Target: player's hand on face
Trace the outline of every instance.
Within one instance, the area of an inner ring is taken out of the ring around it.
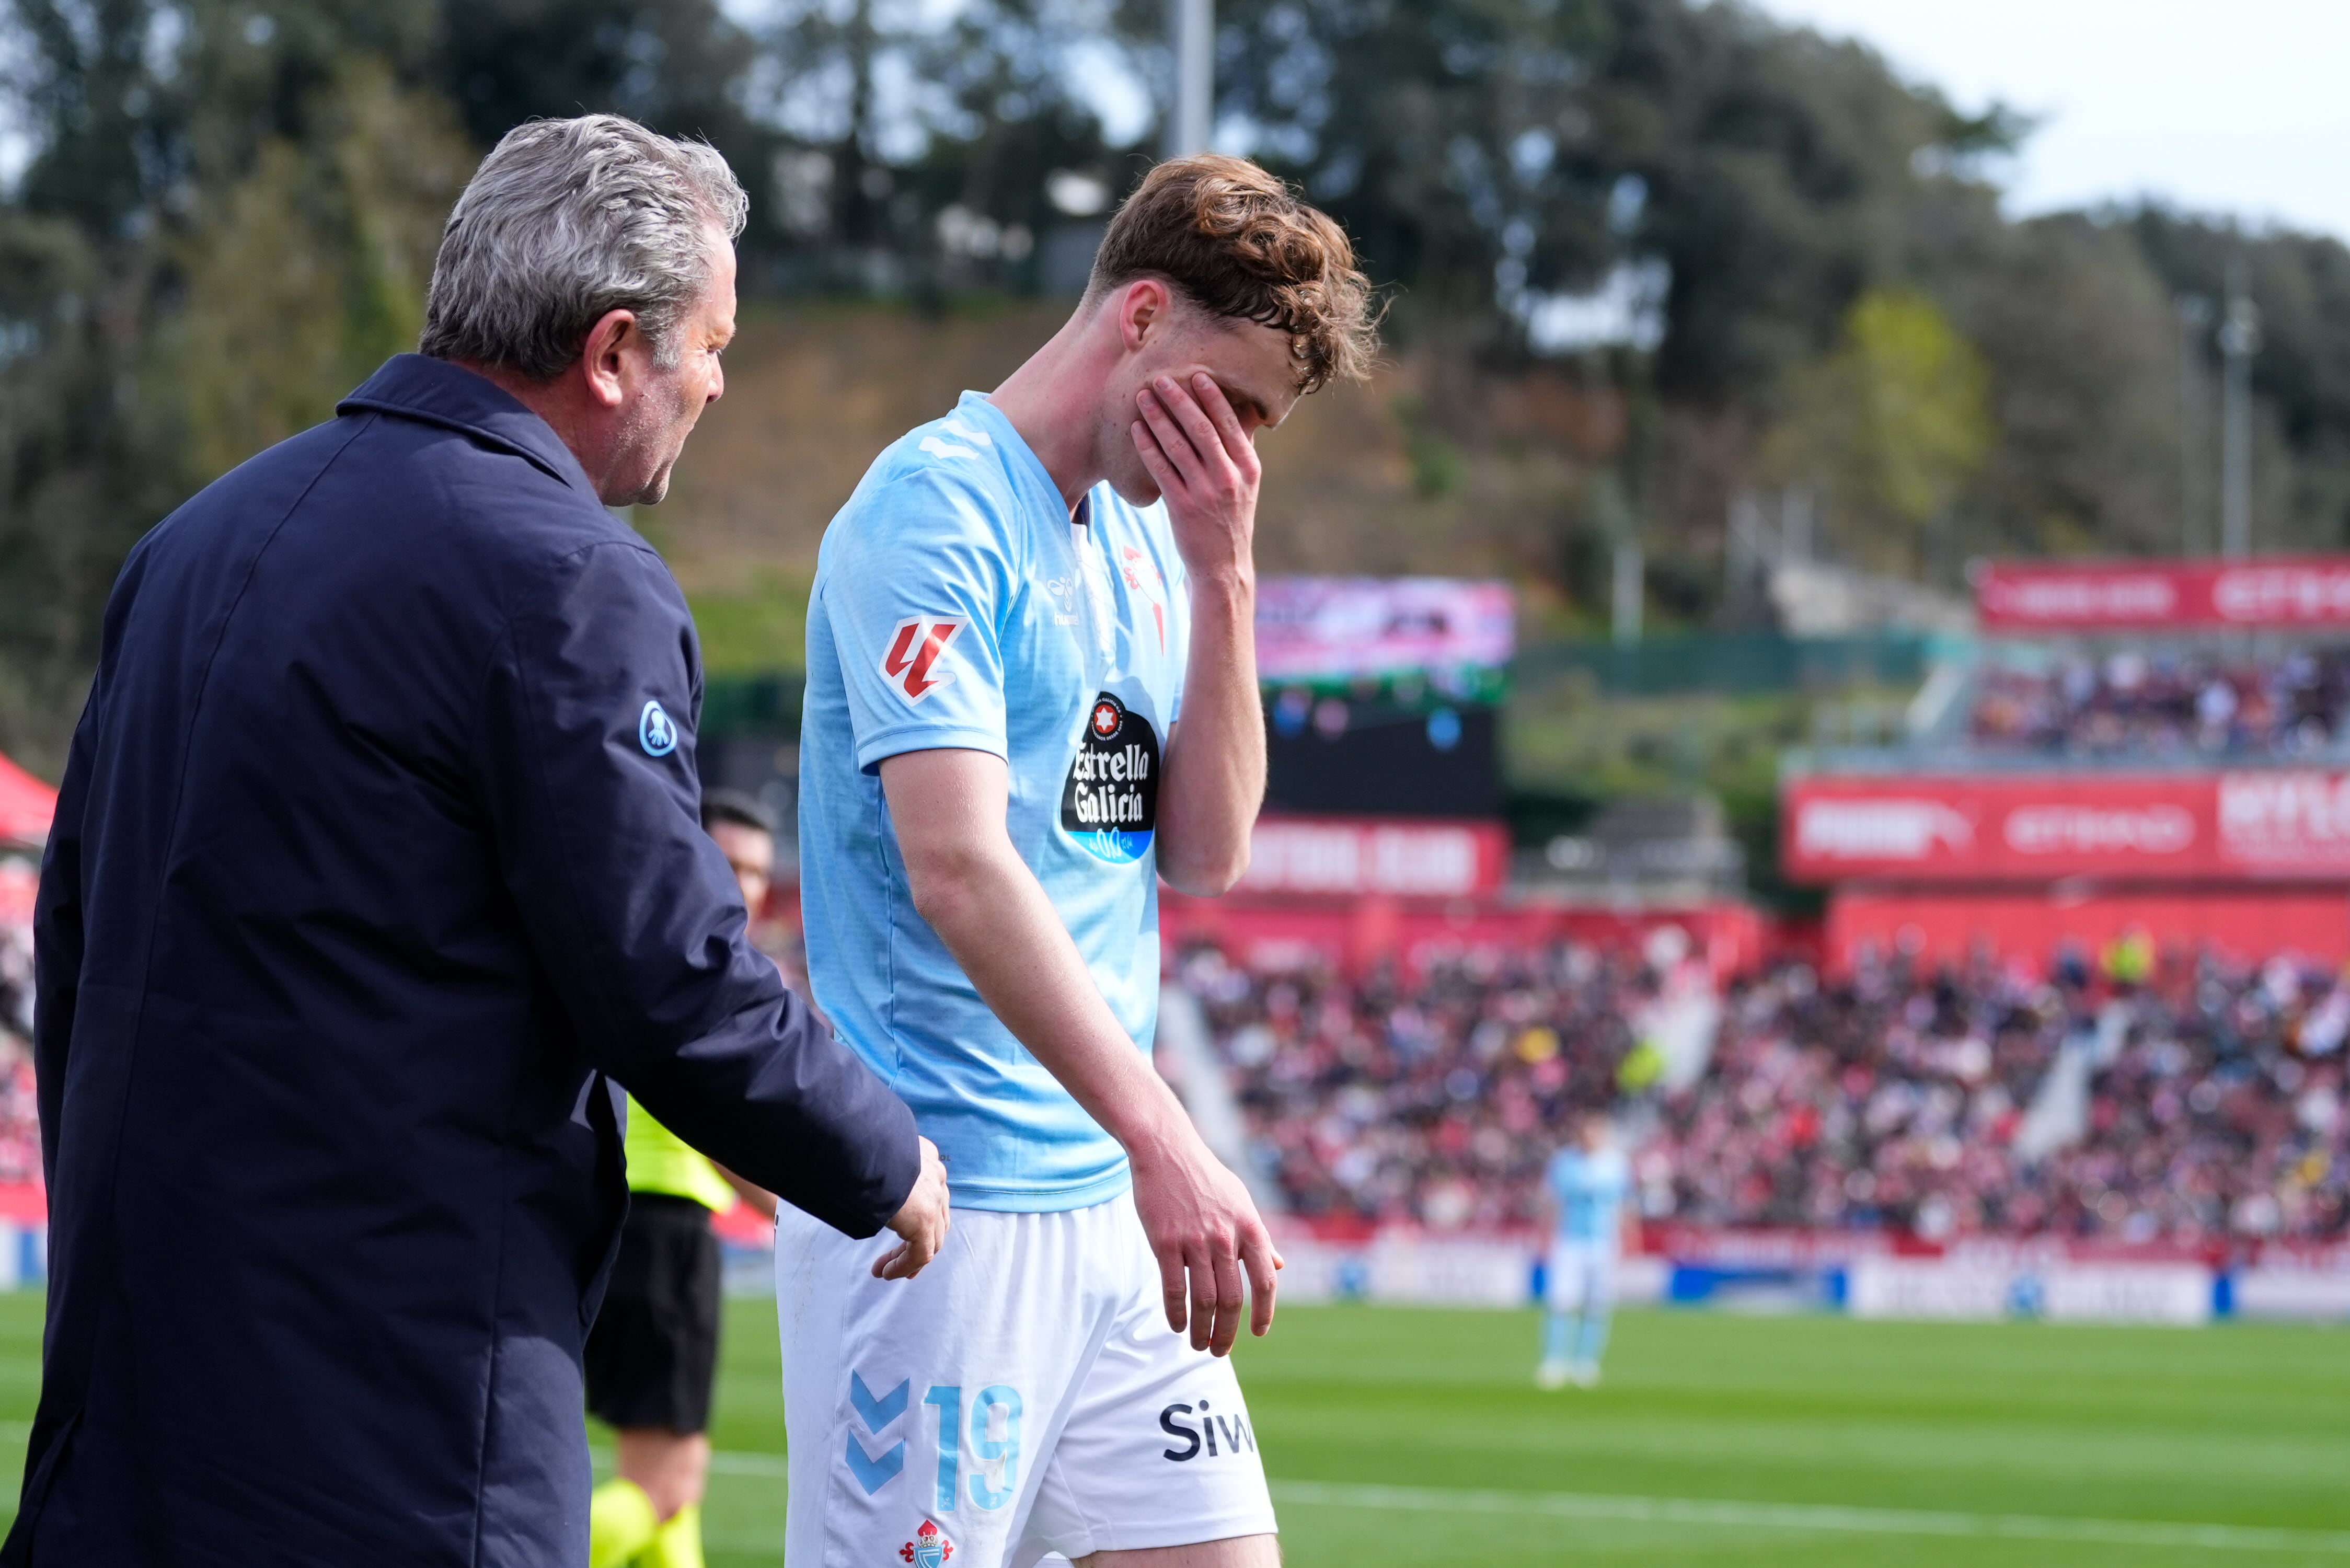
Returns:
[[[889,1222],[888,1229],[901,1238],[899,1245],[874,1262],[871,1272],[876,1278],[893,1280],[910,1279],[932,1260],[942,1248],[949,1228],[949,1195],[943,1164],[932,1141],[919,1136],[921,1167],[916,1183],[897,1215]]]
[[[1261,472],[1256,449],[1219,385],[1203,371],[1181,379],[1161,374],[1139,394],[1130,432],[1141,460],[1166,501],[1177,549],[1195,577],[1251,569],[1253,524]]]
[[[1279,1257],[1246,1187],[1192,1135],[1169,1152],[1134,1156],[1134,1191],[1138,1212],[1160,1270],[1168,1322],[1177,1334],[1188,1330],[1192,1347],[1224,1356],[1237,1338],[1243,1308],[1243,1280],[1248,1284],[1251,1333],[1262,1337],[1273,1323]]]

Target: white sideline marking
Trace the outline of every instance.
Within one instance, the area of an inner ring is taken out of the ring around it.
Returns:
[[[1621,1495],[1484,1490],[1274,1480],[1269,1485],[1276,1501],[1291,1504],[1409,1511],[1555,1517],[1742,1529],[1766,1528],[1867,1534],[2043,1541],[2214,1551],[2302,1552],[2350,1556],[2350,1532],[2291,1528],[1755,1502]],[[711,1470],[722,1474],[783,1480],[789,1474],[785,1456],[767,1452],[719,1450],[711,1455]]]
[[[2350,1555],[2350,1532],[2303,1529],[1904,1510],[1551,1492],[1540,1493],[1275,1481],[1270,1487],[1277,1502],[1412,1511],[1477,1513],[1881,1534],[2072,1542],[2138,1546]]]

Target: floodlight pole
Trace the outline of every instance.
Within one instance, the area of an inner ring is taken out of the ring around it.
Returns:
[[[1169,0],[1170,39],[1175,67],[1174,93],[1165,135],[1164,155],[1172,159],[1208,151],[1212,140],[1214,53],[1214,0]]]
[[[2212,303],[2202,296],[2188,295],[2174,302],[2178,332],[2180,493],[2182,553],[2191,556],[2203,545],[2208,514],[2203,482],[2207,454],[2202,337],[2213,319]]]
[[[2260,346],[2258,309],[2244,294],[2242,264],[2235,261],[2229,267],[2229,300],[2218,340],[2224,358],[2221,468],[2222,555],[2235,559],[2250,554],[2251,527],[2250,366]]]

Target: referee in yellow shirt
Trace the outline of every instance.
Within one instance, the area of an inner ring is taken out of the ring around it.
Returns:
[[[590,1568],[702,1568],[699,1511],[711,1452],[706,1432],[710,1416],[721,1314],[721,1257],[710,1220],[743,1200],[772,1220],[776,1199],[687,1146],[630,1099],[624,1140],[630,1205],[607,1293],[584,1352],[589,1412],[616,1428],[616,1476],[596,1490],[590,1505]],[[759,802],[738,791],[708,791],[702,808],[702,826],[726,854],[754,919],[765,903],[774,866],[775,819]]]

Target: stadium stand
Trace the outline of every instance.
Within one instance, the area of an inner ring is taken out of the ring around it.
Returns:
[[[2350,646],[2298,648],[2261,658],[2227,659],[2212,651],[2165,647],[2074,655],[2031,667],[1991,661],[1979,671],[1970,709],[1967,741],[1989,753],[2043,753],[2074,758],[2311,758],[2332,754],[2350,727]]]
[[[1896,957],[1825,983],[1805,965],[1783,964],[1730,988],[1718,1050],[1693,1085],[1667,1091],[1637,1023],[1660,983],[1637,959],[1568,943],[1540,950],[1461,954],[1406,982],[1389,967],[1352,981],[1332,967],[1254,970],[1207,947],[1185,954],[1180,978],[1200,999],[1249,1125],[1253,1159],[1302,1218],[1343,1222],[1414,1221],[1436,1229],[1517,1226],[1534,1219],[1542,1163],[1580,1106],[1617,1104],[1643,1133],[1635,1168],[1646,1217],[1709,1227],[1887,1228],[1935,1241],[1985,1235],[2200,1245],[2236,1238],[2325,1241],[2350,1233],[2350,1116],[2344,1112],[2344,1038],[2350,1033],[2350,983],[2282,958],[2251,967],[2122,943],[2094,964],[2070,952],[2043,977],[1988,963],[1915,971]],[[2035,1096],[2067,1048],[2090,1058],[2079,1123],[2028,1158],[2021,1137]]]

